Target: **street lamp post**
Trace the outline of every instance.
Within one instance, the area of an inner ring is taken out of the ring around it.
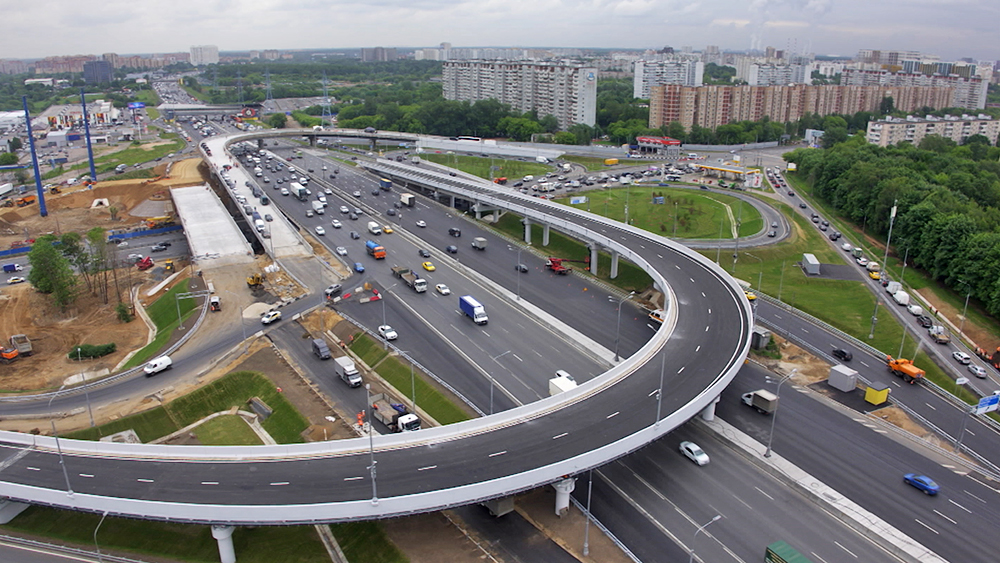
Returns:
[[[81,377],[83,384],[83,389],[85,393],[85,399],[87,403],[87,407],[90,421],[90,426],[94,428],[95,424],[91,404],[89,400],[89,394],[86,377],[86,372],[82,368],[82,362],[81,364]],[[77,349],[78,353],[78,363],[81,363],[81,349],[78,345]]]
[[[620,328],[620,324],[621,314],[622,305],[624,301],[630,299],[635,293],[635,291],[631,291],[628,295],[619,300],[618,305],[617,326],[616,330],[615,345],[615,360],[617,363],[620,359],[619,352]]]
[[[665,352],[661,357],[661,369],[659,386],[657,392],[657,409],[656,420],[653,427],[657,429],[660,421],[661,412],[662,398],[666,356]]]
[[[591,516],[592,479],[592,468],[588,473],[588,489],[586,513],[585,532],[583,550],[583,556],[589,556],[589,531]]]
[[[66,484],[68,496],[72,497],[73,493],[70,483],[67,470],[65,464],[54,419],[52,418],[51,407],[53,401],[65,387],[64,383],[52,396],[48,404],[48,410],[50,410],[50,420],[59,458],[59,462],[63,472]]]
[[[93,536],[94,540],[95,548],[97,555],[99,563],[103,562],[102,555],[98,544],[97,537],[98,531],[106,517],[109,511],[105,510],[98,524],[95,528]]]
[[[520,298],[519,289],[520,291],[521,266],[521,261],[520,259],[523,248],[519,246],[517,256],[517,273],[518,271],[517,279],[517,288],[516,299],[519,300]]]
[[[961,338],[964,334],[964,325],[966,320],[967,312],[968,305],[971,294],[971,287],[966,281],[958,280],[967,287],[967,294],[964,305],[962,317],[959,330],[959,335]]]
[[[778,405],[776,405],[775,410],[772,414],[772,420],[769,435],[767,446],[764,455],[767,458],[771,457],[771,448],[773,437],[777,412],[777,410],[780,406],[780,387],[797,373],[797,369],[793,369],[791,373],[784,377],[778,384],[775,394],[778,400]]]
[[[887,260],[895,217],[897,212],[897,200],[894,200],[894,203],[890,213],[890,222],[883,262],[883,266],[887,264]],[[873,339],[877,320],[877,313],[879,306],[879,300],[876,296],[876,302],[872,317],[872,321],[870,330],[869,339]],[[904,273],[905,271],[905,257],[904,259]]]
[[[380,300],[382,301],[382,311],[383,315],[382,324],[384,327],[386,324],[386,306],[385,301],[389,291],[398,284],[398,282],[383,290],[380,296]],[[383,335],[381,335],[384,343],[384,348],[388,350],[388,339]]]
[[[371,422],[372,416],[372,407],[370,391],[371,385],[366,383],[366,398],[367,404],[366,408],[368,415],[368,426],[370,457],[370,465],[369,467],[372,484],[372,497],[371,504],[376,507],[379,501],[377,495],[376,466],[378,462],[374,459],[373,438],[374,429]]]
[[[690,551],[689,563],[693,563],[694,557],[694,548],[693,544],[698,534],[708,526],[713,523],[721,519],[721,515],[716,515],[708,522],[703,525],[697,529],[692,539],[692,545]]]
[[[676,237],[677,224],[678,214],[678,203],[676,200],[674,203],[674,217],[673,232],[673,236]]]
[[[492,415],[493,413],[495,379],[490,372],[486,372],[489,376],[490,380],[490,391],[489,410],[489,414]],[[511,350],[508,350],[492,358],[494,362],[498,363],[497,360],[501,357],[511,352]]]

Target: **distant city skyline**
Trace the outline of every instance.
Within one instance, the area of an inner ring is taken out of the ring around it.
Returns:
[[[22,3],[6,13],[5,35],[0,45],[0,58],[34,59],[62,55],[115,53],[132,54],[186,52],[194,45],[217,45],[220,51],[337,49],[371,47],[422,48],[448,42],[455,46],[499,46],[552,48],[655,49],[688,45],[700,51],[707,43],[734,52],[771,46],[791,53],[810,52],[819,55],[855,56],[859,49],[913,50],[951,60],[967,57],[977,60],[1000,60],[996,42],[996,22],[1000,20],[1000,4],[983,0],[956,2],[925,0],[871,2],[859,0],[714,0],[588,0],[473,2],[462,0],[418,0],[401,5],[387,0],[348,2],[333,0],[257,0],[246,2],[178,0],[152,10],[148,4],[113,0],[85,9],[71,0],[51,0],[39,3]]]

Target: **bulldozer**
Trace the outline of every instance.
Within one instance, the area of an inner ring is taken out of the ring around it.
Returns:
[[[18,348],[10,348],[0,347],[0,363],[8,364],[20,358],[20,354]]]
[[[170,272],[174,271],[174,264],[172,259],[166,259],[163,265],[165,270],[168,272]]]
[[[259,273],[255,273],[246,278],[247,286],[252,290],[256,290],[261,289],[266,278],[263,274]]]

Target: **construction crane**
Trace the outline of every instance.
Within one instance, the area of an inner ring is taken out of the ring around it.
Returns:
[[[577,260],[554,257],[548,257],[546,260],[546,267],[559,275],[565,275],[571,272],[573,269],[563,265],[563,263],[580,263],[589,264],[590,262],[589,256],[588,258],[581,260]]]

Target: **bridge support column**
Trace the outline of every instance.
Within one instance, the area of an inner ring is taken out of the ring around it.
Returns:
[[[590,270],[592,274],[597,275],[598,269],[598,259],[599,257],[597,244],[590,246]]]
[[[700,415],[703,420],[710,422],[715,419],[715,405],[720,401],[721,397],[717,396],[714,400],[705,407],[701,411]]]
[[[4,499],[5,500],[0,501],[0,525],[7,524],[23,511],[29,507],[29,505],[16,502]]]
[[[313,135],[312,135],[308,137],[309,141],[310,147],[314,147],[316,146],[317,136]]]
[[[225,525],[213,525],[211,528],[212,536],[217,540],[220,556],[221,563],[236,563],[236,558],[232,538],[234,527]]]
[[[261,138],[256,141],[258,149],[263,149],[265,146],[265,139]]]
[[[482,219],[482,214],[480,210],[480,204],[479,202],[475,202],[472,207],[473,208],[475,217],[477,221]]]
[[[529,245],[531,244],[531,234],[532,230],[531,228],[532,224],[530,220],[526,218],[521,221],[524,225],[524,242]]]
[[[550,226],[547,224],[543,225],[542,238],[542,246],[548,246],[549,242]]]
[[[618,276],[619,253],[613,250],[611,252],[611,265],[610,278],[614,279]]]
[[[566,478],[552,485],[556,491],[555,510],[555,514],[561,517],[568,511],[570,500],[570,495],[575,488],[575,478]]]
[[[449,195],[448,198],[449,203],[449,207],[454,209],[456,204],[455,203],[456,199],[454,195]]]

